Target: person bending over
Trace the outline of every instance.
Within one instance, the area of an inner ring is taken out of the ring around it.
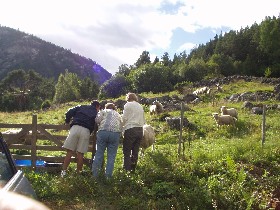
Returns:
[[[66,175],[66,171],[71,161],[71,157],[76,153],[77,159],[77,173],[81,172],[83,167],[83,159],[84,155],[88,150],[89,141],[90,135],[94,129],[95,119],[98,112],[100,108],[100,104],[97,100],[93,100],[90,105],[79,105],[69,109],[65,114],[65,123],[70,124],[70,128],[69,133],[65,141],[63,146],[66,150],[66,154],[63,165],[61,173],[62,177]]]
[[[116,106],[112,103],[107,103],[104,110],[100,110],[95,120],[98,127],[96,144],[97,148],[95,156],[92,164],[93,176],[96,177],[100,175],[102,163],[103,163],[104,155],[105,150],[107,149],[107,162],[106,166],[105,175],[107,178],[111,178],[113,173],[114,165],[119,144],[120,136],[122,128],[121,121],[121,116],[116,110]]]

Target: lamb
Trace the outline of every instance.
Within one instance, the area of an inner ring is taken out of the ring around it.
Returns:
[[[159,101],[155,101],[154,100],[153,105],[150,106],[150,115],[154,115],[159,114],[163,112],[163,106]]]
[[[141,153],[144,154],[144,150],[151,146],[152,146],[153,151],[154,149],[155,137],[155,131],[153,127],[151,125],[145,124],[143,127],[143,137],[140,143]]]
[[[221,114],[224,115],[229,115],[237,119],[238,119],[238,113],[236,109],[234,108],[227,108],[226,106],[222,106],[221,109]]]
[[[231,125],[235,126],[236,118],[229,115],[220,115],[219,117],[218,113],[212,113],[213,116],[219,128],[222,125]]]

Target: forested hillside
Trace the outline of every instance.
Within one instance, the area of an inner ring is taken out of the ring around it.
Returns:
[[[70,49],[65,49],[49,42],[43,40],[35,36],[7,27],[0,26],[0,80],[7,76],[7,73],[13,70],[21,69],[26,71],[29,70],[33,70],[44,77],[58,79],[59,75],[67,69],[68,71],[76,74],[81,78],[89,77],[94,81],[100,84],[111,77],[111,74],[100,65],[94,61],[77,54],[72,53]]]

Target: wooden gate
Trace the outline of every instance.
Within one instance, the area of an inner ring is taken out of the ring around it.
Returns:
[[[64,151],[65,151],[62,147],[63,143],[67,136],[65,133],[64,135],[54,134],[65,130],[69,131],[70,127],[69,125],[58,125],[42,124],[38,124],[37,119],[37,115],[32,115],[32,124],[6,124],[0,123],[0,128],[6,128],[9,130],[2,132],[3,136],[7,143],[15,160],[31,160],[31,166],[25,166],[31,168],[32,170],[41,169],[49,171],[61,169],[62,164],[64,160]],[[90,139],[90,144],[87,152],[92,152],[91,158],[84,158],[84,163],[89,166],[90,166],[92,158],[95,152],[95,135],[92,135]],[[47,163],[45,167],[38,166],[36,163],[38,161],[44,161]],[[62,152],[58,155],[48,155],[55,152]],[[71,162],[75,162],[77,157],[72,157]],[[21,154],[20,155],[21,151],[27,151],[26,154]],[[16,153],[13,151],[19,151]],[[18,168],[23,168],[19,166]]]

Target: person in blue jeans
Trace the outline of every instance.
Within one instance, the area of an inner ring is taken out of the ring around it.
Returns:
[[[97,177],[101,175],[102,162],[103,164],[105,150],[107,149],[107,162],[105,171],[105,175],[107,178],[111,178],[113,173],[116,156],[119,144],[120,137],[122,129],[122,119],[120,114],[116,110],[116,106],[112,103],[107,103],[104,110],[100,110],[95,120],[97,124],[98,128],[96,139],[96,152],[95,156],[93,160],[92,167],[93,177]]]

